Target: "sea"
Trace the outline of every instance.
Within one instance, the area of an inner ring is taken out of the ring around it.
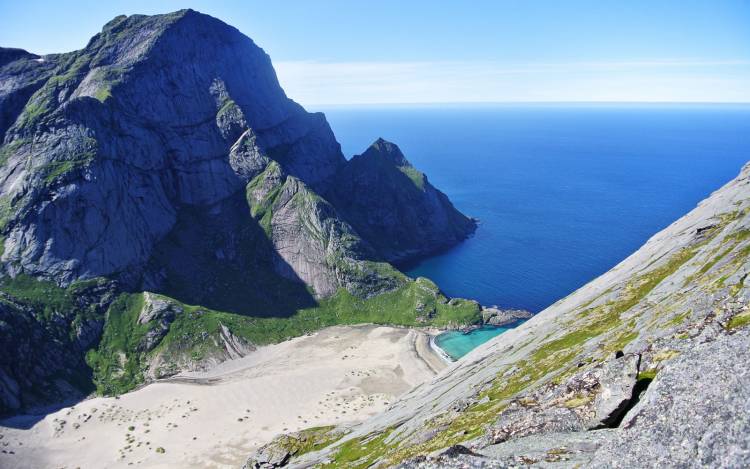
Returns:
[[[738,104],[521,104],[334,106],[314,110],[324,112],[347,158],[363,152],[379,136],[398,144],[409,161],[428,176],[428,181],[447,194],[460,211],[479,220],[479,228],[471,238],[444,253],[404,268],[408,275],[432,278],[447,295],[474,299],[485,305],[525,309],[536,313],[613,267],[653,235],[693,208],[701,200],[737,175],[744,163],[750,160],[750,105]],[[494,336],[484,329],[466,337],[451,355],[460,355]]]

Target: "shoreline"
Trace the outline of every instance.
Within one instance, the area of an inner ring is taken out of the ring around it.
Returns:
[[[432,334],[428,332],[418,331],[414,341],[414,350],[416,354],[436,375],[446,368],[452,362],[446,361],[434,344],[434,338],[438,334]]]
[[[450,355],[437,345],[436,340],[437,335],[430,336],[429,345],[434,354],[438,356],[447,366],[456,362]]]

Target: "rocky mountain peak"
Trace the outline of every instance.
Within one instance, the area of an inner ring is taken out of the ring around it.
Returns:
[[[215,18],[188,9],[169,14],[119,16],[108,23],[82,50],[45,57],[42,65],[22,56],[0,70],[0,103],[9,103],[0,116],[0,131],[7,129],[0,170],[1,226],[5,240],[4,260],[14,275],[21,272],[48,277],[66,284],[77,279],[126,272],[136,283],[157,242],[173,229],[183,207],[219,204],[238,193],[274,159],[286,172],[318,191],[327,184],[345,160],[323,114],[310,114],[287,97],[278,82],[269,57],[245,35]]]
[[[364,158],[375,158],[384,159],[392,163],[397,166],[405,166],[410,167],[412,166],[403,154],[397,145],[382,138],[375,140],[361,156]]]
[[[426,176],[410,164],[397,145],[379,137],[363,154],[352,157],[339,171],[329,196],[355,229],[376,248],[384,259],[399,262],[431,254],[461,241],[473,232],[476,226],[474,221],[460,213],[443,193],[430,184]]]

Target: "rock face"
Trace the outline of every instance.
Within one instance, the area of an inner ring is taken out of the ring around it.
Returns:
[[[368,243],[361,239],[351,226],[340,218],[334,207],[298,178],[286,174],[278,164],[273,163],[247,186],[247,195],[252,213],[266,232],[274,248],[274,271],[289,280],[301,280],[321,296],[332,295],[341,286],[359,295],[369,295],[395,288],[399,283],[397,275],[384,276],[378,272],[376,263],[369,261],[378,257]]]
[[[32,94],[41,87],[51,75],[54,65],[38,56],[19,49],[0,48],[0,141],[2,141],[8,128],[12,125]]]
[[[183,308],[153,294],[146,292],[144,295],[144,304],[138,316],[137,323],[140,325],[150,325],[150,326],[138,348],[143,351],[151,351],[169,331],[170,325],[175,319],[177,315],[184,313]]]
[[[530,311],[511,309],[501,309],[494,307],[483,307],[482,312],[482,323],[495,326],[502,326],[510,324],[533,317],[533,315]]]
[[[218,325],[205,317],[228,313],[258,317],[289,317],[339,293],[354,302],[403,288],[410,280],[383,261],[456,243],[474,226],[402,158],[370,178],[368,164],[346,161],[323,114],[309,113],[284,95],[267,54],[235,28],[189,9],[165,15],[116,17],[80,51],[40,56],[18,49],[0,49],[0,276],[20,289],[9,292],[0,327],[10,337],[13,325],[24,333],[10,341],[7,362],[1,362],[0,414],[61,396],[48,385],[54,375],[66,387],[74,379],[61,372],[65,361],[80,372],[87,370],[83,357],[91,347],[99,350],[88,356],[97,373],[121,373],[138,383],[141,375],[157,377],[199,367],[252,350],[252,344],[237,335],[239,321]],[[117,302],[113,312],[106,308],[113,298],[91,298],[92,309],[64,311],[66,305],[38,297],[39,285],[54,284],[56,293],[66,298],[78,283],[100,278],[120,293],[133,291],[137,295]],[[387,202],[366,208],[367,200],[358,200],[357,206],[341,205],[340,182],[355,190],[363,180],[368,189],[395,193]],[[373,230],[357,210],[377,214],[376,226],[393,209],[386,231]],[[169,338],[176,323],[192,343]],[[142,317],[135,319],[142,291],[148,291]],[[372,147],[395,156],[395,146],[381,142]],[[97,378],[97,384],[117,393],[128,389],[124,384],[113,387]],[[51,389],[37,397],[22,397],[33,387]],[[133,338],[128,341],[102,339],[108,332]],[[58,347],[73,349],[74,359],[59,353]],[[18,363],[36,370],[23,376]],[[414,229],[407,244],[400,244],[408,229]],[[424,248],[415,247],[413,240],[423,237]],[[185,305],[200,305],[206,308],[187,311]],[[70,333],[77,337],[75,347],[69,347]],[[176,301],[171,307],[160,299],[169,297]],[[211,343],[197,352],[195,344]]]
[[[411,165],[396,145],[381,138],[374,142],[363,154],[355,156],[340,169],[330,193],[330,197],[360,235],[367,239],[388,261],[402,261],[434,253],[457,243],[469,236],[476,228],[476,222],[457,211],[447,197],[429,183],[426,176]]]
[[[47,304],[22,294],[22,283],[32,281],[25,279],[16,279],[9,285],[7,280],[3,282],[0,305],[0,414],[39,407],[69,399],[81,398],[92,391],[91,374],[83,359],[84,352],[97,342],[101,334],[104,321],[104,314],[114,297],[114,286],[110,282],[100,281],[63,290],[51,283],[35,285],[48,300]]]
[[[323,187],[345,160],[322,114],[309,114],[285,96],[276,79],[269,57],[240,32],[210,17],[188,10],[168,15],[117,17],[81,51],[42,58],[54,67],[53,75],[30,97],[5,136],[6,161],[0,174],[2,199],[8,207],[4,260],[13,274],[21,272],[68,282],[81,278],[117,275],[136,285],[156,244],[174,228],[179,211],[185,206],[212,206],[243,190],[245,185],[261,171],[269,155],[282,162],[286,171],[314,187]],[[14,69],[21,58],[2,67]],[[11,83],[13,90],[23,85]]]
[[[482,345],[424,385],[403,396],[384,413],[354,427],[344,438],[322,450],[291,459],[289,467],[306,467],[329,460],[336,467],[498,468],[537,464],[542,467],[744,467],[750,464],[748,405],[750,378],[746,365],[750,348],[750,306],[747,280],[750,264],[750,167],[748,163],[738,177],[703,201],[697,208],[655,236],[619,265],[519,326]]]

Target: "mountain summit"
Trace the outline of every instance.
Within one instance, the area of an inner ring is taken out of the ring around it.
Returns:
[[[476,228],[476,222],[457,211],[446,195],[432,186],[425,175],[411,165],[397,145],[379,138],[362,155],[356,155],[339,170],[330,197],[356,230],[373,244],[386,259],[393,262],[406,260],[440,251],[461,241]]]

